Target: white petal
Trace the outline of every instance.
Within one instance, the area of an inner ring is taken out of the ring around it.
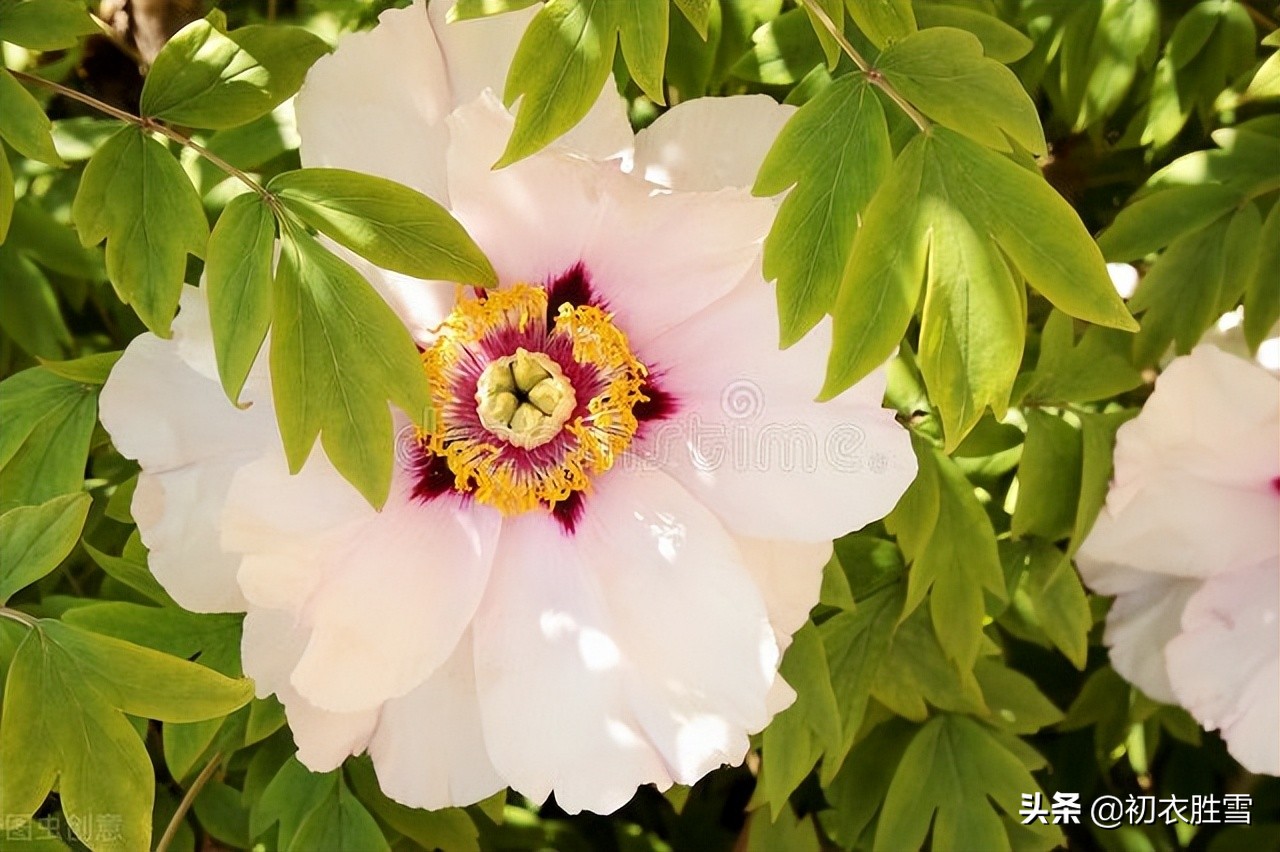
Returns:
[[[647,346],[640,354],[659,376],[659,384],[678,399],[678,411],[672,419],[653,425],[636,451],[642,462],[666,468],[740,535],[812,542],[827,541],[887,515],[916,474],[916,464],[907,433],[881,405],[885,379],[881,369],[830,402],[813,402],[823,380],[831,326],[827,320],[789,350],[776,349],[776,317],[771,287],[748,280],[726,297]]]
[[[1250,569],[1221,574],[1207,580],[1189,600],[1182,617],[1182,633],[1169,644],[1167,651],[1169,673],[1177,699],[1207,730],[1220,729],[1232,755],[1251,771],[1280,775],[1280,572],[1274,562],[1265,562]]]
[[[738,764],[748,749],[747,734],[762,730],[771,717],[765,699],[776,677],[780,654],[770,621],[771,605],[785,611],[791,602],[766,602],[761,594],[775,589],[758,587],[739,547],[717,519],[671,478],[662,473],[617,471],[603,477],[589,499],[575,538],[598,575],[600,592],[616,627],[619,648],[642,678],[630,688],[631,704],[642,726],[664,757],[675,781],[690,785],[721,764]]]
[[[1147,581],[1133,590],[1117,596],[1107,616],[1104,641],[1109,648],[1112,665],[1118,673],[1153,699],[1166,703],[1175,703],[1166,664],[1165,646],[1179,633],[1182,613],[1188,599],[1200,585],[1198,580],[1177,579],[1155,574],[1146,574]]]
[[[289,726],[298,749],[297,759],[314,772],[328,772],[338,767],[349,756],[365,751],[378,719],[377,707],[353,713],[333,713],[317,708],[298,695],[289,682],[289,675],[307,643],[307,632],[296,625],[292,614],[278,610],[250,609],[244,621],[241,647],[244,672],[255,680],[257,695],[262,698],[274,693],[284,706]]]
[[[627,701],[624,670],[631,665],[617,650],[614,628],[600,599],[593,565],[587,564],[573,538],[563,535],[544,517],[527,514],[506,519],[488,590],[474,621],[475,670],[485,742],[494,765],[511,787],[541,803],[554,789],[559,805],[571,812],[587,809],[606,814],[627,803],[639,785],[652,782],[664,790],[672,781],[662,760],[641,729]]]
[[[811,610],[819,601],[824,567],[830,559],[833,551],[831,542],[806,543],[743,538],[739,540],[739,547],[744,557],[746,566],[762,593],[779,647],[784,651],[789,645],[793,634],[805,624]]]
[[[159,581],[181,605],[196,612],[240,611],[245,605],[234,578],[239,558],[220,549],[217,520],[234,473],[278,440],[264,378],[257,374],[247,385],[244,398],[257,401],[247,410],[236,409],[225,396],[216,376],[204,292],[186,287],[171,341],[146,333],[132,341],[100,393],[99,416],[118,450],[143,466],[134,500],[134,512],[144,544],[150,549],[149,566]]]
[[[370,173],[406,184],[444,203],[448,200],[444,163],[448,132],[443,120],[453,106],[445,64],[424,3],[419,0],[407,8],[384,11],[374,29],[342,36],[334,53],[314,63],[295,102],[303,165],[309,167],[335,167]]]
[[[386,702],[369,748],[382,790],[390,797],[410,807],[431,809],[465,806],[481,800],[507,786],[492,767],[483,738],[475,681],[472,643],[469,632],[464,634],[451,657],[421,685],[406,695]]]
[[[390,498],[380,512],[373,511],[320,453],[315,453],[297,477],[289,477],[282,459],[265,460],[242,472],[234,485],[225,518],[225,544],[246,554],[238,577],[247,597],[255,604],[294,611],[311,636],[291,676],[291,683],[311,704],[336,712],[360,711],[412,690],[449,657],[475,609],[486,584],[499,524],[497,512],[472,503],[461,510],[456,501],[443,499],[423,504],[412,497],[408,475],[397,471]]]
[[[653,182],[678,190],[711,191],[729,187],[749,189],[754,185],[759,168],[776,137],[796,108],[778,103],[766,95],[744,95],[740,96],[699,98],[677,104],[635,136],[634,172]]]

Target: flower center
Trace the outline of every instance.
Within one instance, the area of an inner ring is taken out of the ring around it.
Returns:
[[[481,374],[475,396],[478,416],[485,429],[516,447],[531,449],[547,443],[561,431],[576,406],[575,392],[559,364],[543,353],[532,353],[520,346],[514,355],[502,357],[490,363]]]
[[[521,284],[460,300],[422,357],[435,405],[436,425],[419,435],[424,458],[421,471],[424,493],[451,479],[452,489],[511,514],[542,508],[548,510],[588,489],[593,477],[609,469],[630,444],[638,427],[635,408],[649,399],[644,391],[647,372],[608,313],[594,305],[565,303],[550,312],[545,288]]]

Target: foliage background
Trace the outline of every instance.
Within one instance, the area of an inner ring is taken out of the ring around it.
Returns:
[[[0,809],[7,821],[0,849],[137,848],[751,849],[1070,848],[1124,850],[1271,848],[1280,843],[1280,781],[1248,775],[1180,709],[1155,704],[1116,676],[1099,641],[1108,601],[1086,593],[1069,561],[1105,495],[1114,430],[1140,408],[1166,350],[1187,351],[1222,312],[1244,303],[1246,336],[1254,347],[1279,316],[1280,71],[1275,3],[1203,0],[818,0],[802,8],[777,0],[657,0],[632,4],[557,0],[516,61],[506,96],[526,96],[510,159],[533,151],[575,122],[612,69],[641,128],[673,101],[755,91],[802,106],[763,169],[757,192],[791,191],[766,250],[766,270],[779,279],[780,339],[793,343],[826,312],[837,318],[828,389],[837,392],[895,349],[888,402],[913,432],[922,475],[889,519],[837,542],[819,604],[782,665],[801,698],[763,733],[747,763],[662,795],[647,788],[615,816],[570,816],[513,795],[446,812],[411,811],[381,796],[366,758],[321,776],[299,766],[277,702],[254,700],[238,666],[239,617],[183,613],[151,577],[128,507],[137,468],[114,451],[96,419],[96,394],[120,349],[145,328],[167,331],[181,283],[209,279],[222,378],[233,399],[280,301],[351,284],[307,235],[318,229],[378,263],[416,275],[485,283],[493,271],[428,200],[368,177],[300,172],[288,97],[339,32],[371,25],[388,2],[229,0],[162,51],[153,29],[172,32],[209,11],[182,0],[95,23],[78,0],[5,0],[0,7],[5,70],[0,85],[0,525],[0,684]],[[1016,812],[1022,792],[1120,795],[1252,794],[1252,826],[1020,827]],[[291,455],[304,457],[316,437],[373,503],[385,496],[389,433],[287,405],[280,422]],[[372,390],[365,413],[393,402],[424,418],[426,405],[397,382],[411,353],[406,339],[378,366],[353,355],[348,373],[296,357],[282,368]],[[1105,260],[1136,262],[1145,278],[1128,305],[1143,326],[1133,335],[1088,234],[1098,235]],[[420,250],[399,257],[387,237],[403,209],[415,209],[438,227],[408,236]],[[276,229],[297,269],[271,282],[270,253]],[[609,38],[574,53],[564,26],[599,27]],[[462,0],[464,16],[529,5],[518,0]],[[866,293],[897,293],[898,308],[875,314]],[[262,65],[233,88],[239,49]],[[337,196],[363,198],[359,209],[333,211]],[[851,53],[875,64],[875,87]]]

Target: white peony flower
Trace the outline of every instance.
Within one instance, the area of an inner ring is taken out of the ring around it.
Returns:
[[[1140,414],[1117,432],[1115,473],[1103,512],[1076,557],[1082,576],[1096,592],[1117,596],[1107,618],[1105,637],[1115,669],[1154,699],[1183,706],[1207,729],[1220,729],[1232,754],[1250,771],[1280,774],[1280,479],[1280,382],[1255,364],[1204,343],[1169,365]]]
[[[749,739],[795,696],[778,675],[779,656],[816,601],[831,539],[887,514],[916,473],[908,436],[882,404],[883,370],[829,403],[815,404],[830,340],[829,321],[787,351],[778,351],[773,288],[762,279],[760,251],[777,203],[749,193],[762,157],[790,111],[765,97],[718,98],[682,103],[634,138],[612,85],[582,124],[550,149],[495,172],[514,120],[497,98],[514,48],[534,10],[444,26],[446,4],[386,12],[376,30],[349,36],[313,69],[296,103],[304,163],[379,173],[431,194],[461,220],[495,264],[502,286],[484,297],[356,264],[398,312],[422,347],[440,424],[432,435],[403,428],[392,492],[382,511],[373,510],[316,449],[297,477],[288,475],[274,421],[265,356],[258,361],[243,394],[248,411],[229,405],[218,386],[204,294],[189,287],[171,341],[144,334],[130,345],[101,394],[101,419],[120,450],[142,464],[133,510],[158,578],[182,605],[198,611],[246,611],[242,661],[260,691],[282,699],[304,764],[321,772],[367,750],[386,793],[408,805],[432,808],[473,803],[509,785],[537,802],[553,793],[566,810],[616,810],[643,784],[691,784],[713,768],[743,760]]]

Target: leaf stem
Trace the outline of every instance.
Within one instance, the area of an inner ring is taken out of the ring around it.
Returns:
[[[173,815],[156,847],[154,852],[165,852],[171,844],[187,813],[190,809],[196,797],[212,776],[223,760],[222,752],[216,752],[188,788]]]
[[[229,176],[236,178],[262,197],[269,206],[276,207],[275,198],[260,184],[244,171],[232,165],[208,149],[155,118],[138,116],[103,102],[89,95],[45,78],[19,71],[10,71],[14,76],[25,82],[51,90],[63,96],[87,105],[113,118],[139,127],[144,130],[157,132],[193,151]]]
[[[803,7],[820,22],[861,73],[865,74],[869,82],[879,88],[901,109],[905,112],[922,132],[928,132],[931,125],[927,118],[899,93],[880,72],[869,63],[853,46],[823,8],[812,0],[798,0],[799,5]]]
[[[0,616],[19,623],[29,628],[34,628],[37,624],[37,620],[23,612],[7,607],[0,607]]]

